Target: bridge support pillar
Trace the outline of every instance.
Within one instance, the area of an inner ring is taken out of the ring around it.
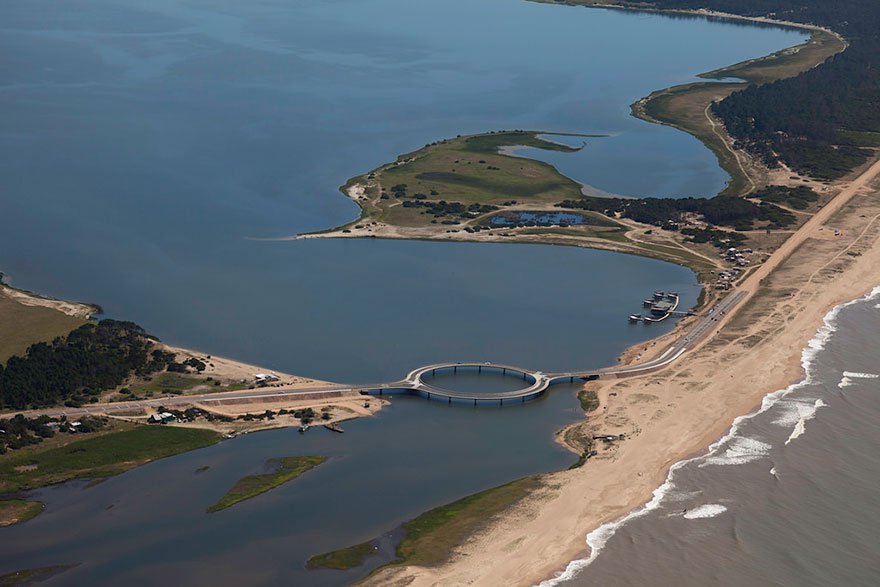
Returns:
[[[482,366],[478,366],[478,374],[481,374],[482,368]]]
[[[448,404],[452,405],[451,404],[451,398],[452,400],[451,395],[448,399]]]
[[[474,399],[474,405],[476,408],[477,403],[477,399]]]
[[[455,366],[453,367],[454,373],[454,374],[457,373],[457,366]]]
[[[570,383],[573,383],[574,377],[572,377],[574,376],[570,377]]]
[[[502,375],[506,375],[506,368],[502,368]]]

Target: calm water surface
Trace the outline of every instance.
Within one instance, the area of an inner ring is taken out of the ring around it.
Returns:
[[[668,264],[605,252],[545,247],[378,241],[259,241],[339,225],[356,216],[356,207],[335,190],[346,180],[427,142],[463,133],[515,128],[606,134],[560,164],[565,173],[608,192],[639,195],[712,195],[727,181],[710,152],[686,134],[630,119],[627,105],[657,88],[691,80],[694,74],[795,44],[802,35],[771,29],[498,0],[323,0],[235,2],[190,0],[57,2],[32,0],[0,5],[0,108],[0,176],[3,180],[0,266],[18,285],[57,296],[99,302],[110,316],[135,320],[167,341],[244,359],[279,370],[342,381],[394,380],[415,366],[441,360],[494,360],[547,370],[608,365],[623,348],[671,327],[631,328],[625,319],[653,289],[678,290],[686,307],[694,303],[697,291],[691,272]],[[430,507],[529,474],[563,468],[575,459],[552,443],[552,432],[579,417],[572,389],[562,388],[521,408],[473,409],[399,398],[377,418],[350,423],[344,436],[316,430],[302,437],[288,430],[256,434],[143,467],[90,488],[72,485],[37,492],[49,509],[30,523],[0,531],[0,570],[79,562],[83,565],[52,580],[52,584],[154,584],[158,576],[186,584],[343,584],[355,575],[304,572],[308,555],[379,536]],[[240,476],[258,471],[268,457],[318,453],[332,459],[296,482],[210,517],[203,512]]]
[[[515,128],[610,134],[571,158],[579,179],[608,191],[635,194],[712,194],[727,180],[711,153],[687,134],[630,118],[628,104],[655,89],[692,79],[694,74],[795,44],[803,35],[774,29],[503,0],[355,0],[285,2],[74,0],[60,9],[48,0],[3,4],[0,146],[4,228],[0,237],[0,266],[20,286],[62,297],[99,302],[111,316],[135,320],[167,341],[253,361],[271,368],[336,380],[395,379],[418,364],[447,359],[502,360],[546,369],[605,363],[631,339],[618,318],[628,297],[691,279],[679,269],[629,257],[584,251],[393,242],[257,242],[246,238],[290,235],[345,223],[356,215],[356,207],[335,189],[348,179],[425,143],[460,133]],[[498,336],[515,315],[528,337]]]

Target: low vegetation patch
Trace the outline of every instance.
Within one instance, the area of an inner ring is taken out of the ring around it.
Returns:
[[[7,454],[0,461],[0,492],[17,492],[80,478],[98,479],[112,476],[154,460],[210,445],[220,440],[220,435],[211,430],[139,426],[132,429],[79,440],[62,446],[45,450],[36,449]]]
[[[533,492],[542,487],[542,482],[538,476],[532,476],[474,494],[426,512],[402,526],[405,536],[397,546],[396,551],[397,558],[392,564],[410,564],[422,566],[430,566],[442,563],[452,555],[453,550],[483,528],[496,516],[512,507]],[[357,556],[365,552],[368,542],[350,548],[316,556],[311,560],[339,559],[353,563],[364,559]]]
[[[26,585],[30,585],[44,580],[77,566],[78,565],[57,565],[31,569],[21,570],[11,573],[0,575],[0,587],[9,587]]]
[[[785,186],[769,186],[753,194],[753,197],[757,198],[767,203],[776,204],[783,204],[798,210],[805,210],[818,200],[818,195],[813,189],[806,186],[789,187]]]
[[[320,456],[297,456],[270,459],[267,464],[276,468],[273,472],[246,476],[238,481],[218,502],[208,508],[209,513],[216,512],[266,492],[298,477],[307,471],[325,462],[328,457]]]
[[[599,406],[599,400],[597,392],[594,390],[583,389],[578,392],[577,396],[583,411],[588,413],[596,410]]]
[[[363,565],[367,557],[376,552],[376,547],[372,541],[314,556],[308,559],[306,567],[310,569],[320,569],[349,570]]]
[[[45,506],[42,502],[14,499],[0,501],[0,527],[4,527],[25,522],[35,517],[44,511]]]

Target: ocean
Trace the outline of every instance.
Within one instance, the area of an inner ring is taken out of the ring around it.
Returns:
[[[880,287],[869,295],[833,309],[801,356],[806,376],[802,381],[766,396],[757,412],[737,419],[727,435],[711,446],[706,454],[678,464],[648,504],[619,521],[604,526],[586,537],[593,553],[586,559],[572,562],[562,577],[542,583],[546,587],[560,585],[583,587],[664,586],[668,585],[749,587],[875,586],[880,584],[880,500],[876,497],[880,476],[880,386]]]

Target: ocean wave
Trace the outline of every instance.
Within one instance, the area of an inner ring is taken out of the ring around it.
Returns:
[[[772,422],[774,424],[786,428],[796,425],[800,420],[806,417],[808,419],[814,415],[817,408],[826,405],[821,400],[813,398],[798,398],[796,399],[786,399],[778,402],[777,407],[778,413]]]
[[[838,388],[843,389],[854,384],[854,379],[875,379],[880,377],[876,374],[844,371],[841,379],[838,384]]]
[[[745,464],[762,458],[769,454],[771,445],[767,443],[753,438],[745,437],[734,437],[727,445],[724,451],[710,456],[703,457],[699,465],[701,467],[715,465],[720,466],[724,466]]]
[[[590,553],[586,558],[573,560],[566,567],[564,571],[555,577],[541,582],[538,587],[552,587],[572,579],[595,560],[618,529],[630,521],[641,517],[660,507],[664,499],[675,487],[673,480],[674,475],[677,470],[692,462],[703,462],[709,459],[717,458],[721,449],[736,439],[742,424],[765,412],[787,395],[812,383],[813,379],[813,362],[816,357],[837,330],[837,317],[844,308],[861,302],[870,301],[880,296],[880,285],[864,297],[836,306],[826,314],[821,326],[802,352],[801,363],[805,373],[804,379],[783,389],[770,393],[764,397],[760,408],[753,413],[735,418],[727,434],[710,446],[705,455],[681,461],[672,465],[664,483],[653,492],[652,499],[640,508],[634,510],[615,521],[604,524],[587,535],[586,542],[590,549]],[[748,443],[739,446],[741,450],[749,445],[754,452],[762,444],[769,451],[770,445],[754,439],[745,439],[759,444]],[[775,475],[775,469],[770,471]]]
[[[785,442],[786,446],[793,440],[801,436],[805,432],[806,422],[814,417],[818,409],[827,405],[821,399],[817,399],[813,405],[812,410],[804,413],[797,422],[793,430],[788,438]]]
[[[690,520],[695,519],[703,519],[715,517],[727,511],[725,506],[718,504],[705,504],[692,509],[683,514],[683,517]]]
[[[855,372],[844,371],[843,374],[844,377],[854,378],[861,379],[873,379],[880,378],[880,375],[871,373],[867,373]]]

